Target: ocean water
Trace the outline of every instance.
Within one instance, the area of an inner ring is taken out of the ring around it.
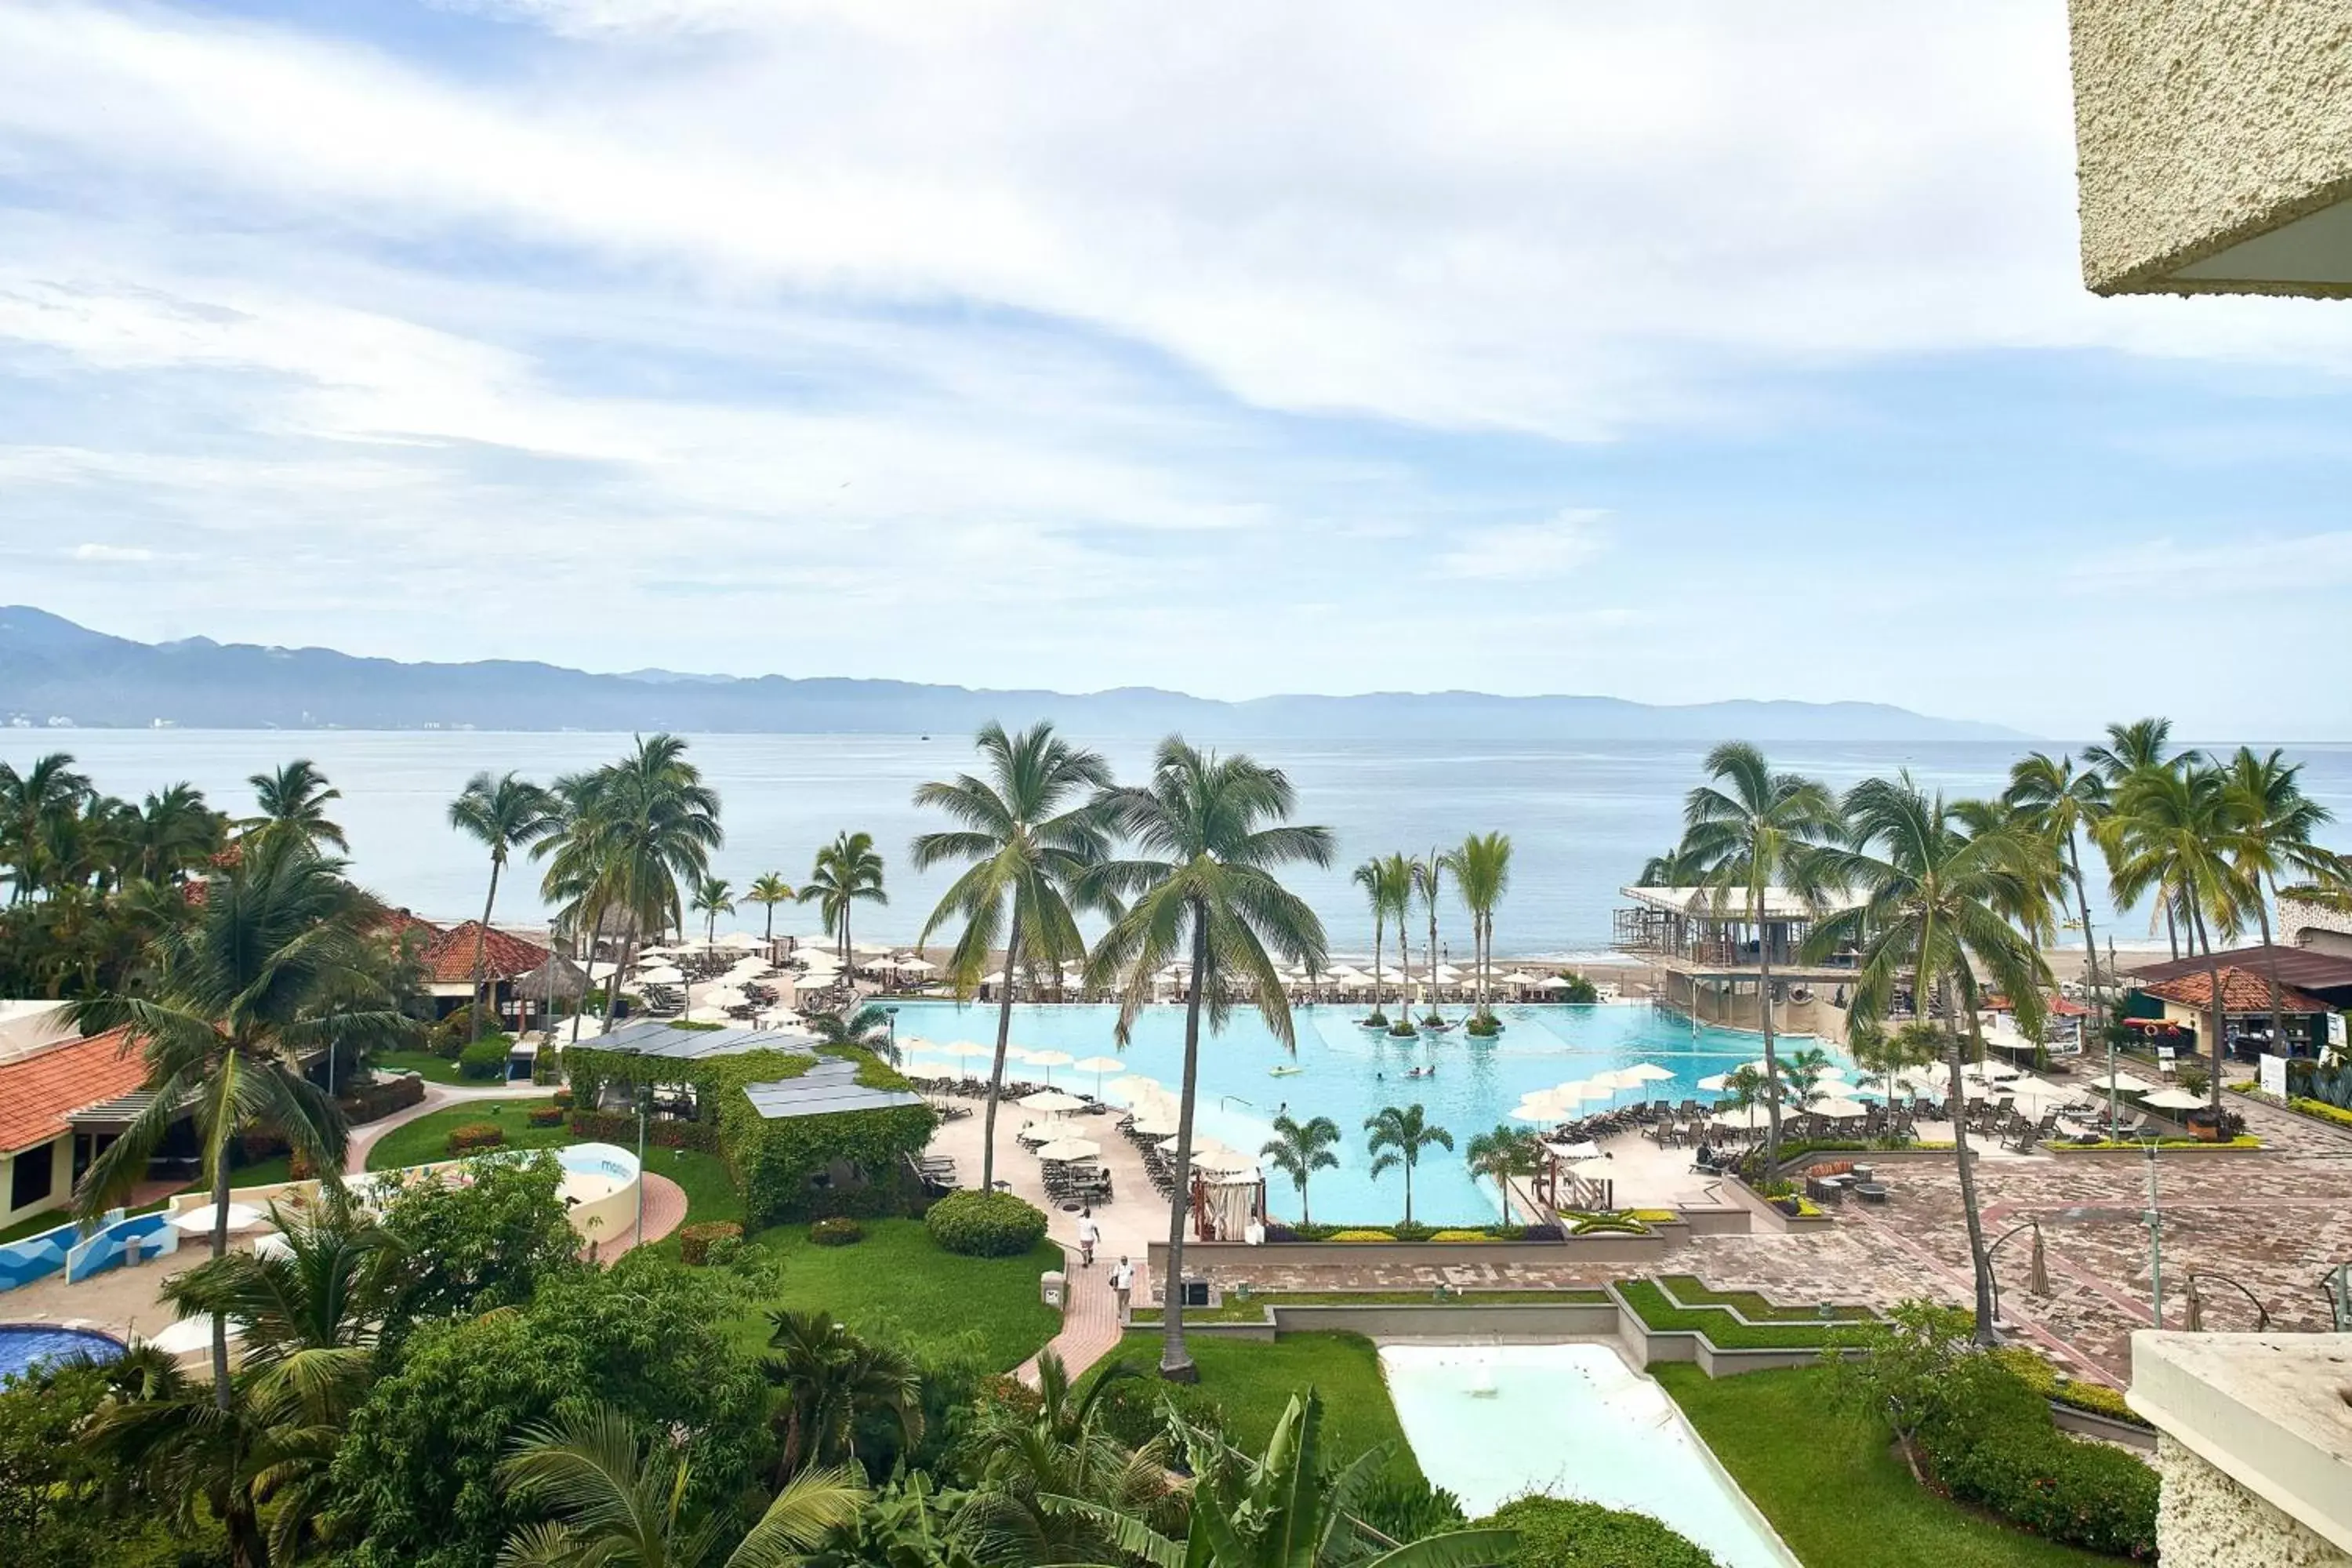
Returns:
[[[1289,879],[1325,919],[1335,952],[1369,952],[1372,929],[1347,869],[1370,855],[1455,843],[1471,831],[1508,832],[1516,847],[1511,887],[1496,918],[1496,950],[1507,956],[1605,949],[1618,889],[1679,836],[1681,805],[1707,747],[1696,742],[1425,742],[1249,740],[1222,743],[1286,770],[1298,791],[1299,820],[1332,827],[1340,856],[1330,870],[1297,869]],[[0,729],[0,759],[20,764],[49,750],[68,750],[102,789],[131,798],[181,779],[194,783],[226,810],[249,809],[248,775],[301,755],[314,760],[343,795],[335,813],[352,840],[354,875],[386,898],[439,920],[478,913],[488,870],[481,849],[446,826],[446,804],[476,770],[517,770],[541,781],[615,757],[630,744],[626,735],[548,732],[79,731]],[[888,906],[858,910],[854,935],[911,941],[950,878],[946,870],[919,877],[906,863],[910,837],[936,826],[909,804],[915,785],[966,768],[972,757],[964,737],[722,734],[693,737],[691,753],[721,795],[727,841],[713,868],[740,889],[764,870],[799,881],[816,847],[845,828],[870,831],[888,861]],[[1867,744],[1812,742],[1768,747],[1774,763],[1843,785],[1906,767],[1923,784],[1962,795],[1997,789],[2022,742]],[[2352,746],[2294,745],[2310,794],[2352,819]],[[1080,736],[1130,778],[1146,767],[1153,739]],[[534,873],[526,868],[500,889],[501,916],[520,921],[539,915]],[[2121,922],[2099,910],[2101,932],[2126,943],[2148,940],[2146,910]],[[1443,909],[1439,941],[1458,963],[1468,953],[1466,920]],[[814,931],[813,909],[779,909],[779,931]],[[734,923],[757,931],[761,912],[748,905]]]

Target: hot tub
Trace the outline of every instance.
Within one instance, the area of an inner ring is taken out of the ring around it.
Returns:
[[[635,1219],[641,1174],[635,1155],[630,1151],[609,1143],[593,1142],[567,1146],[554,1151],[564,1173],[560,1193],[573,1228],[586,1239],[613,1241],[625,1235]]]

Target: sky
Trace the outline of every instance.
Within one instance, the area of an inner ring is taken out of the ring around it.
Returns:
[[[1080,690],[1146,683],[1216,696],[1463,688],[1686,701],[1738,697],[1878,700],[2062,736],[2160,710],[2190,736],[2352,739],[2334,626],[2352,574],[2352,304],[2271,300],[2096,300],[2078,276],[2066,27],[2060,0],[1611,6],[1411,0],[1045,4],[1025,0],[381,0],[105,5],[15,0],[0,9],[0,595],[144,640],[198,635],[408,658],[538,658],[584,668],[863,676]]]

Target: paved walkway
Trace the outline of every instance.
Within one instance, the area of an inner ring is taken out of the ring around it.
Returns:
[[[1108,1282],[1113,1261],[1098,1256],[1092,1268],[1080,1268],[1076,1247],[1066,1247],[1066,1299],[1062,1327],[1046,1348],[1060,1357],[1071,1377],[1076,1378],[1118,1346],[1123,1331],[1118,1318],[1115,1295]],[[1034,1357],[1016,1370],[1015,1375],[1033,1387],[1038,1384],[1037,1359]],[[1139,1263],[1137,1271],[1137,1295],[1140,1297],[1144,1281]]]
[[[474,1101],[545,1098],[553,1092],[551,1088],[528,1084],[475,1088],[427,1082],[423,1100],[369,1123],[352,1128],[347,1142],[346,1174],[365,1173],[367,1153],[375,1142],[389,1132],[434,1111]]]
[[[606,1266],[640,1243],[649,1245],[659,1242],[675,1231],[685,1219],[688,1200],[681,1186],[671,1179],[654,1173],[643,1173],[645,1201],[643,1237],[638,1237],[633,1226],[615,1238],[598,1244],[598,1257]]]

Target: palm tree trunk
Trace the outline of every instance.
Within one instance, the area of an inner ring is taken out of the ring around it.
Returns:
[[[1412,1180],[1414,1165],[1414,1158],[1409,1149],[1403,1163],[1405,1195],[1404,1211],[1404,1222],[1409,1227],[1412,1223]]]
[[[2104,995],[2099,969],[2097,951],[2087,898],[2087,890],[2079,862],[2079,854],[2074,837],[2070,834],[2067,840],[2068,859],[2076,892],[2085,950],[2085,960],[2090,988],[2095,1005]]]
[[[1176,1180],[1170,1216],[1167,1279],[1162,1281],[1163,1345],[1159,1372],[1165,1380],[1195,1383],[1200,1375],[1187,1351],[1183,1336],[1183,1254],[1191,1208],[1192,1141],[1205,967],[1209,961],[1206,908],[1196,900],[1192,906],[1192,984],[1188,1000],[1175,1162]]]
[[[502,863],[500,858],[493,855],[492,871],[483,913],[478,931],[472,963],[473,991],[473,1039],[478,1041],[483,1036],[482,1017],[486,983],[486,942]]]
[[[601,1036],[610,1033],[616,1016],[620,1001],[619,987],[620,978],[626,970],[635,944],[635,918],[632,916],[630,927],[624,936],[621,952],[608,982],[607,1005],[599,1032]]]
[[[1771,973],[1769,929],[1762,919],[1763,894],[1751,886],[1750,910],[1759,933],[1759,1010],[1765,1066],[1768,1125],[1766,1170],[1769,1178],[1777,1179],[1781,1140],[1780,1091],[1771,1009]]]
[[[983,1122],[982,1193],[993,1192],[994,1131],[1009,1041],[1013,998],[1012,975],[1019,956],[1022,937],[1023,915],[1020,896],[1016,891],[1004,960],[1005,984],[1000,986],[996,1042]]]
[[[2272,1026],[2272,1046],[2274,1052],[2283,1056],[2290,1054],[2284,1032],[2282,986],[2279,978],[2267,900],[2262,896],[2263,889],[2258,883],[2256,904],[2268,981]],[[2269,889],[2272,897],[2275,896],[2274,887]]]
[[[2203,911],[2191,907],[2195,932],[2203,939],[2210,991],[2209,1022],[2211,1027],[2210,1098],[2210,1107],[2218,1121],[2221,1106],[2222,1078],[2226,1047],[2224,998],[2218,958],[2210,946],[2210,934],[2205,931]]]
[[[1375,1015],[1381,1014],[1381,1004],[1380,994],[1381,990],[1385,937],[1384,910],[1376,918],[1376,930],[1374,961],[1375,965],[1373,1006]]]
[[[1965,1090],[1958,1020],[1950,1020],[1948,1057],[1960,1194],[1971,1257],[1974,1293],[1974,1340],[1978,1344],[1990,1348],[2000,1343],[1994,1317],[1992,1273],[1985,1239],[1967,1131]],[[1970,1033],[1981,1055],[1981,1042],[1973,1008],[1969,1019]]]
[[[2168,892],[2165,896],[2163,904],[2171,960],[2176,961],[2181,956],[2174,910],[2174,900]]]
[[[224,1134],[214,1159],[215,1168],[212,1193],[214,1221],[211,1237],[211,1258],[216,1261],[225,1257],[228,1249],[227,1207],[231,1197],[231,1173],[228,1162],[227,1136]],[[226,1317],[217,1312],[213,1315],[211,1355],[216,1408],[225,1415],[232,1408]],[[228,1108],[221,1107],[224,1115]]]

